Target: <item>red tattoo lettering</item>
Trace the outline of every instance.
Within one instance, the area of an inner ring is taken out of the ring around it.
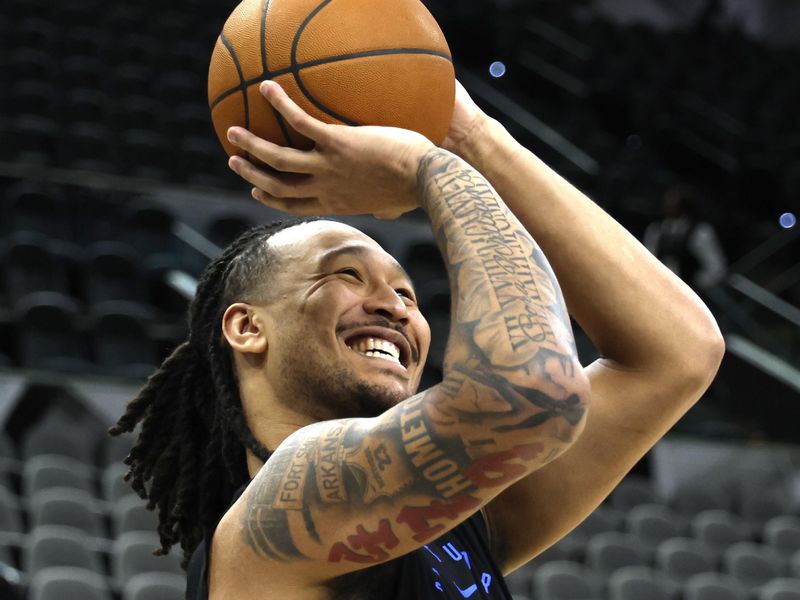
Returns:
[[[460,495],[446,502],[433,501],[427,506],[407,506],[400,511],[396,519],[397,523],[406,523],[415,534],[413,538],[419,542],[429,539],[434,535],[444,529],[444,525],[430,525],[429,520],[437,518],[444,518],[455,520],[466,511],[473,509],[480,505],[480,500],[468,495]]]
[[[493,487],[506,484],[525,474],[526,468],[523,464],[508,462],[515,459],[530,460],[541,454],[543,448],[541,444],[528,444],[517,446],[511,450],[499,452],[475,460],[463,473],[476,485],[480,487]]]
[[[367,531],[362,524],[356,527],[356,534],[347,536],[349,547],[342,542],[338,542],[332,546],[329,555],[329,562],[338,562],[344,559],[352,562],[363,563],[372,563],[388,559],[389,555],[381,546],[390,549],[398,545],[399,541],[392,531],[389,520],[385,518],[379,522],[378,529],[374,532]],[[367,554],[360,554],[355,550],[364,550]]]

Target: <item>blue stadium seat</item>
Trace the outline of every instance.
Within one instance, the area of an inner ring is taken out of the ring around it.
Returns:
[[[185,597],[186,583],[185,577],[175,573],[146,572],[132,576],[123,587],[122,594],[122,600],[181,600]]]
[[[787,559],[797,552],[800,552],[800,518],[792,515],[782,515],[771,518],[765,525],[763,531],[763,536],[764,543],[775,550]]]
[[[66,168],[96,172],[112,172],[116,169],[109,159],[109,145],[112,140],[112,133],[104,124],[97,122],[71,122],[65,128],[63,136],[59,145],[59,165]]]
[[[102,371],[110,375],[125,377],[144,378],[151,374],[160,362],[157,348],[155,343],[148,334],[147,325],[153,318],[152,311],[143,310],[143,307],[120,301],[108,301],[92,307],[92,312],[89,319],[94,359]]]
[[[504,577],[508,588],[514,598],[518,596],[531,596],[533,583],[533,574],[537,567],[535,564],[527,563]]]
[[[30,497],[42,490],[54,487],[63,487],[81,490],[93,496],[96,494],[92,470],[85,464],[73,458],[52,454],[43,454],[29,458],[24,462],[22,473],[22,489],[25,496]]]
[[[649,556],[652,556],[659,544],[668,539],[682,536],[686,528],[684,519],[664,505],[656,504],[640,504],[630,509],[627,518],[627,530],[637,539]]]
[[[20,446],[20,454],[25,461],[29,461],[33,457],[44,455],[57,455],[74,459],[90,468],[94,463],[95,450],[99,437],[103,435],[102,427],[95,428],[95,423],[91,421],[80,422],[69,419],[61,411],[56,408],[52,409],[22,435]]]
[[[117,537],[129,532],[140,532],[155,533],[157,529],[157,517],[154,512],[146,509],[146,501],[140,498],[134,493],[130,493],[121,498],[111,506],[112,526],[114,533]]]
[[[606,505],[600,505],[582,522],[557,543],[567,559],[580,561],[584,560],[588,541],[595,535],[619,529],[624,519],[623,514]]]
[[[104,578],[99,574],[88,570],[75,567],[50,567],[41,570],[35,574],[31,581],[30,587],[29,600],[112,600],[112,595]]]
[[[171,143],[167,138],[154,130],[137,128],[123,131],[119,136],[119,145],[115,153],[117,167],[121,172],[136,177],[148,179],[165,180],[169,179],[169,167],[171,163]]]
[[[132,577],[141,573],[152,572],[164,572],[182,575],[181,560],[177,553],[172,552],[164,556],[157,556],[153,554],[154,550],[161,547],[158,535],[154,533],[135,531],[122,534],[113,541],[112,554],[112,572],[120,586],[125,586]]]
[[[731,575],[752,592],[757,593],[758,589],[771,580],[784,575],[784,560],[776,551],[766,546],[750,542],[740,542],[728,548],[723,555],[723,567],[725,572]]]
[[[783,578],[776,578],[770,581],[760,589],[758,596],[758,600],[800,600],[800,578]]]
[[[64,194],[59,187],[29,180],[22,180],[8,187],[3,194],[2,207],[6,218],[3,223],[3,228],[7,233],[20,232],[33,232],[42,234],[51,238],[66,240],[71,238],[70,228],[64,222],[64,216],[62,208],[65,204]],[[48,240],[42,239],[45,244]]]
[[[658,572],[648,567],[631,566],[618,569],[611,574],[608,581],[608,600],[672,600],[671,588],[663,582]]]
[[[600,600],[602,593],[598,588],[598,583],[583,568],[580,564],[569,561],[553,561],[540,566],[533,575],[533,597],[537,600]]]
[[[753,539],[753,530],[749,527],[737,516],[724,510],[708,510],[695,515],[691,522],[691,530],[694,537],[720,555],[730,546],[738,542],[749,541]]]
[[[748,600],[748,590],[739,582],[729,575],[713,572],[693,575],[686,583],[683,589],[683,600]]]
[[[81,263],[83,298],[90,306],[109,300],[122,300],[132,302],[147,303],[148,297],[144,278],[135,249],[130,245],[113,241],[101,241],[93,244],[85,251]]]
[[[51,488],[40,491],[30,498],[30,520],[32,528],[43,525],[55,525],[74,528],[93,538],[108,538],[105,523],[105,516],[98,504],[88,493],[68,488]]]
[[[95,548],[95,541],[84,533],[73,528],[54,525],[44,525],[33,528],[26,537],[23,548],[22,561],[24,570],[29,576],[33,576],[42,569],[59,566],[66,567],[78,567],[98,573],[102,573],[104,569]]]
[[[84,373],[92,371],[83,337],[78,324],[78,307],[72,299],[55,292],[35,292],[25,296],[15,304],[13,310],[16,331],[17,349],[21,365],[28,368],[59,371]]]
[[[716,557],[715,553],[696,540],[685,538],[671,538],[662,542],[656,549],[655,564],[668,580],[680,587],[691,577],[700,573],[716,571]]]
[[[791,506],[789,490],[779,484],[765,488],[750,488],[743,492],[740,498],[740,513],[743,519],[759,529],[771,518],[782,515],[789,514]]]
[[[595,573],[605,578],[618,569],[631,566],[646,566],[648,562],[647,556],[641,544],[637,538],[629,534],[613,531],[596,534],[589,539],[586,549],[586,564]]]

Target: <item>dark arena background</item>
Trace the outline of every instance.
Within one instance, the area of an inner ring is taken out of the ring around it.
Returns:
[[[580,527],[508,579],[518,600],[797,600],[800,591],[800,225],[800,3],[786,0],[428,0],[455,57],[457,76],[478,103],[528,147],[585,192],[685,278],[709,304],[726,338],[727,352],[717,379],[701,400]],[[109,439],[104,433],[146,377],[187,333],[185,312],[202,268],[244,227],[275,218],[229,170],[210,122],[205,90],[208,61],[215,39],[235,2],[4,0],[0,8],[0,417],[0,598],[165,600],[183,598],[185,583],[178,556],[157,557],[153,515],[120,479],[130,440]],[[448,328],[449,296],[446,276],[426,221],[414,214],[396,223],[350,218],[400,259],[416,282],[434,338],[425,384],[437,382]],[[575,327],[584,364],[598,357],[589,340]],[[682,219],[692,229],[679,235],[670,226]]]

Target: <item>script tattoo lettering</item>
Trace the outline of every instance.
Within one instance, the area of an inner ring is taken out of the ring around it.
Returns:
[[[483,443],[487,426],[497,433],[534,428],[561,417],[572,426],[583,416],[583,401],[570,390],[579,366],[570,324],[557,281],[545,257],[532,238],[480,174],[452,154],[440,149],[433,149],[422,159],[418,173],[418,183],[423,195],[423,207],[427,212],[450,273],[454,282],[454,332],[459,348],[446,357],[444,381],[440,388],[447,398],[462,398],[461,405],[442,406],[437,424],[448,421],[463,435],[464,423],[471,419],[484,430]],[[472,395],[476,398],[470,407],[464,399]]]

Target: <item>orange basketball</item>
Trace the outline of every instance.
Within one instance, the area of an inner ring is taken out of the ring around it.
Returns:
[[[243,153],[225,139],[227,130],[232,125],[243,126],[257,135],[280,145],[308,149],[313,143],[292,130],[259,92],[259,84],[267,78],[278,82],[295,102],[312,116],[329,123],[394,126],[418,131],[438,145],[447,133],[453,108],[455,89],[454,71],[448,45],[436,21],[419,0],[243,0],[228,18],[214,48],[209,69],[208,94],[212,120],[219,139],[229,155]]]

